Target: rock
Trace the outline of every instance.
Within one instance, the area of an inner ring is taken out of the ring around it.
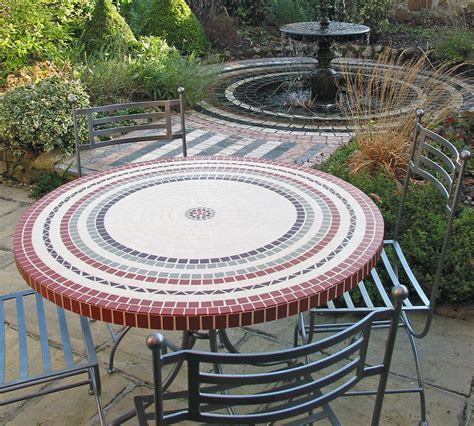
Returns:
[[[54,150],[47,152],[40,155],[33,161],[31,165],[33,169],[39,170],[50,171],[54,170],[54,165],[59,162],[64,158],[64,153],[58,150]]]
[[[24,167],[21,165],[16,165],[14,169],[12,175],[13,178],[20,181],[24,181],[24,177],[25,171]]]
[[[374,47],[374,52],[377,53],[381,53],[383,49],[383,46],[379,44]]]

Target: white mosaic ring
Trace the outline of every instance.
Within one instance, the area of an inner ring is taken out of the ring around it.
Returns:
[[[354,287],[378,261],[383,239],[383,218],[370,198],[346,182],[316,170],[271,161],[220,157],[193,157],[139,163],[112,169],[75,180],[52,192],[34,204],[22,217],[15,230],[14,249],[18,269],[30,286],[56,304],[73,311],[99,320],[136,327],[170,330],[191,330],[245,326],[286,317],[320,305]]]

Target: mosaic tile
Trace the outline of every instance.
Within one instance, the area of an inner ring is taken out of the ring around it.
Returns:
[[[14,239],[16,260],[20,271],[31,286],[53,301],[60,299],[62,304],[99,319],[136,326],[149,322],[166,329],[214,327],[219,324],[229,325],[232,312],[232,326],[240,326],[296,313],[341,293],[356,284],[358,278],[375,264],[379,254],[383,236],[383,221],[377,208],[367,196],[343,181],[315,170],[269,161],[215,156],[136,163],[83,177],[62,187],[35,203],[19,222]],[[256,314],[245,300],[259,300],[258,309],[264,314]],[[291,300],[299,300],[290,310],[285,306]],[[180,305],[180,310],[170,314],[169,307]],[[231,312],[223,308],[232,304]]]

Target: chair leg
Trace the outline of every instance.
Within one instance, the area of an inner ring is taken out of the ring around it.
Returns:
[[[426,409],[425,388],[423,379],[423,375],[420,358],[417,346],[415,339],[411,333],[410,333],[409,329],[405,327],[410,344],[413,354],[415,363],[417,378],[419,387],[420,403],[420,410],[421,418],[419,422],[419,426],[427,426],[428,422],[426,418]],[[409,320],[406,313],[402,312],[402,319],[404,323],[408,323]]]
[[[114,359],[117,348],[121,341],[129,331],[130,331],[131,327],[126,327],[120,332],[118,336],[114,341],[114,343],[111,350],[109,358],[109,363],[107,373],[112,375],[115,371],[114,366]]]
[[[104,414],[100,397],[101,395],[101,386],[100,375],[98,366],[93,366],[95,367],[90,368],[88,372],[90,381],[90,389],[89,393],[94,395],[95,397],[98,414],[99,420],[101,426],[106,426],[106,422]]]

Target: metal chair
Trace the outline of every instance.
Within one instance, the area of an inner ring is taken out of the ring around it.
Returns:
[[[184,88],[178,88],[179,99],[127,103],[77,109],[77,97],[73,95],[69,96],[69,101],[72,105],[75,140],[76,162],[78,176],[82,176],[81,157],[80,152],[84,150],[119,144],[138,142],[163,140],[182,139],[182,147],[183,157],[187,156],[184,108]],[[88,143],[81,142],[78,123],[82,115],[86,117],[88,132]],[[172,107],[179,107],[180,115],[180,130],[174,131],[172,124]]]
[[[407,172],[404,183],[393,238],[385,241],[379,265],[371,271],[369,278],[357,284],[358,293],[351,291],[344,293],[338,305],[331,300],[328,305],[310,310],[309,323],[306,324],[302,315],[295,329],[295,344],[301,337],[303,342],[312,342],[315,332],[339,331],[351,323],[316,324],[316,316],[324,314],[365,314],[392,306],[386,288],[399,286],[401,282],[409,288],[411,298],[404,301],[400,325],[406,328],[415,361],[418,386],[407,389],[390,389],[385,393],[420,393],[421,426],[427,424],[425,400],[425,392],[419,354],[416,345],[415,338],[422,338],[427,335],[431,325],[441,276],[449,244],[466,166],[471,154],[466,150],[459,153],[455,146],[447,140],[422,126],[423,109],[416,110],[417,119]],[[409,183],[415,174],[431,182],[442,196],[446,203],[445,208],[447,228],[439,255],[431,292],[428,296],[423,287],[417,280],[409,265],[398,241]],[[416,332],[408,316],[409,312],[423,312],[427,314],[426,321],[422,329]],[[386,326],[384,322],[378,322],[374,325],[378,328]],[[367,391],[366,394],[372,394],[376,391]],[[386,283],[383,277],[389,277]]]
[[[62,349],[64,362],[61,366],[56,359],[51,358],[49,343],[48,326],[53,327],[52,323],[47,321],[43,299],[39,294],[30,289],[0,296],[0,393],[0,406],[84,385],[89,385],[89,393],[95,396],[98,414],[101,425],[106,425],[100,399],[101,387],[99,369],[94,346],[87,318],[79,317],[87,359],[78,359],[72,348],[65,312],[61,307],[57,307],[57,323],[59,327],[58,335],[61,339],[61,344],[54,347]],[[9,340],[7,332],[14,331],[14,327],[8,326],[12,312],[16,313],[18,340],[18,353],[16,353],[17,345],[8,344]],[[41,369],[39,358],[34,365],[28,364],[28,351],[31,358],[36,355],[35,346],[41,354]],[[28,338],[29,331],[26,326],[37,324],[39,335]],[[18,375],[12,376],[12,363],[14,359],[18,359]],[[74,382],[61,383],[62,379],[77,377]],[[35,391],[20,392],[32,386],[39,387]],[[13,392],[13,396],[2,398],[8,392]],[[35,308],[31,306],[34,298]],[[8,358],[9,364],[5,365]]]
[[[147,339],[147,345],[152,350],[154,387],[154,395],[135,396],[135,405],[140,425],[146,425],[152,418],[157,426],[188,420],[204,423],[225,424],[257,424],[288,420],[288,425],[306,424],[326,418],[334,425],[341,424],[329,403],[340,396],[355,396],[359,393],[352,388],[364,379],[376,375],[380,376],[372,420],[372,426],[379,423],[383,401],[401,310],[402,301],[407,295],[407,289],[401,285],[393,291],[395,308],[389,308],[371,313],[352,326],[321,341],[294,348],[266,353],[222,353],[188,350],[166,353],[167,342],[159,333],[152,333]],[[391,325],[389,330],[382,362],[371,367],[366,364],[371,327],[374,321],[388,321]],[[162,386],[162,368],[179,362],[185,362],[187,369],[187,378],[182,391],[164,392]],[[185,398],[184,408],[177,408],[177,398]],[[172,399],[169,410],[164,406]],[[276,367],[277,364],[285,364],[284,368]]]

